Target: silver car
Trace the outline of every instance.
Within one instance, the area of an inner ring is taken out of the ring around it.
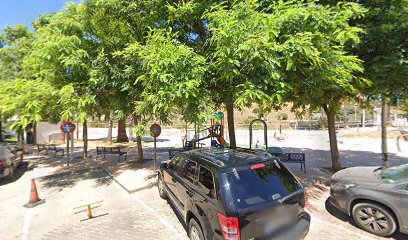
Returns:
[[[408,164],[398,166],[389,168],[375,167],[353,167],[339,171],[332,176],[330,195],[329,201],[338,209],[350,215],[354,220],[358,226],[367,231],[380,236],[389,236],[399,229],[400,233],[408,234]]]
[[[0,143],[0,179],[3,178],[13,179],[14,175],[14,170],[21,165],[21,164],[23,160],[23,153],[22,149],[16,146],[11,145],[7,145],[3,143]]]

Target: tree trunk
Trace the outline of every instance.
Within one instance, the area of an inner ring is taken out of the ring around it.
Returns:
[[[79,132],[79,122],[77,122],[76,127],[76,139],[79,140],[80,139]]]
[[[118,125],[118,129],[117,142],[128,142],[128,139],[126,131],[126,120],[127,119],[123,118],[119,120]]]
[[[142,161],[144,158],[142,143],[142,137],[138,131],[136,134],[137,145],[138,153],[138,161]],[[133,116],[134,124],[135,125],[137,129],[140,121],[140,116],[135,115]]]
[[[133,115],[129,115],[128,120],[129,118],[129,143],[132,144],[134,143],[133,129],[134,125],[133,119]]]
[[[225,103],[227,112],[227,119],[228,127],[230,142],[230,146],[232,147],[236,147],[235,129],[234,124],[234,108],[233,103],[229,100],[228,99]]]
[[[113,142],[112,141],[113,124],[113,112],[111,111],[109,115],[108,130],[108,132],[107,141],[109,145],[112,145]]]
[[[23,150],[24,152],[24,130],[20,129],[22,130],[18,130],[18,144]]]
[[[87,129],[88,131],[87,126],[87,120],[84,120],[83,125],[83,156],[83,160],[87,160],[88,158],[88,136]]]
[[[335,123],[335,112],[329,109],[328,107],[324,106],[324,111],[326,112],[328,124],[328,129],[330,144],[331,155],[332,165],[332,169],[335,171],[342,169],[340,160],[336,134]]]
[[[386,101],[385,97],[382,97],[381,102],[381,140],[383,165],[384,167],[388,167],[388,161],[387,142],[387,116],[386,105]]]

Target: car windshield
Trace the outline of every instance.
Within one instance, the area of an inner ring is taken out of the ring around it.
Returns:
[[[382,179],[389,183],[393,183],[400,182],[406,180],[408,180],[408,164],[404,164],[406,165],[395,166],[397,167],[391,167],[386,169],[382,171]]]
[[[282,165],[278,163],[275,164],[271,163],[270,164],[265,166],[266,167],[250,170],[234,171],[228,174],[228,179],[230,183],[230,187],[235,200],[236,204],[239,209],[244,209],[255,205],[274,202],[295,192],[301,188],[301,186],[292,174]]]

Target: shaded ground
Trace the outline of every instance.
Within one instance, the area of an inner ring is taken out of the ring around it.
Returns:
[[[0,181],[0,215],[6,224],[0,224],[1,239],[161,239],[187,239],[185,225],[171,204],[158,196],[154,170],[153,151],[151,139],[146,137],[144,144],[145,161],[137,161],[137,147],[119,144],[128,154],[127,162],[116,155],[107,155],[106,159],[96,158],[95,147],[107,144],[102,141],[91,141],[89,154],[90,160],[81,160],[82,150],[80,142],[76,143],[74,158],[70,162],[70,167],[66,166],[67,158],[63,157],[53,158],[51,151],[47,156],[44,151],[39,154],[28,147],[29,151],[35,153],[24,157],[29,163],[18,169],[14,181]],[[310,186],[317,181],[323,182],[330,178],[330,173],[321,170],[331,166],[330,155],[326,134],[321,132],[298,131],[288,133],[284,142],[271,141],[270,146],[282,147],[286,152],[305,152],[307,174],[300,171],[300,164],[286,164],[302,182],[306,186]],[[311,189],[308,208],[312,216],[312,225],[307,239],[334,239],[380,239],[356,228],[348,217],[326,204],[328,191],[323,187]],[[346,139],[343,144],[339,144],[343,167],[366,165],[381,165],[380,144],[379,139]],[[168,159],[168,150],[181,146],[180,130],[166,130],[161,139],[157,144],[157,163]],[[21,207],[29,200],[30,182],[33,172],[35,176],[47,176],[37,180],[40,197],[46,199],[46,203],[30,210]],[[100,217],[87,221],[85,214],[73,215],[73,208],[91,199],[95,200],[104,199],[104,204],[94,213]],[[395,165],[408,163],[408,145],[401,145],[403,152],[398,152],[394,146],[390,146],[390,165]],[[237,135],[239,144],[246,145],[248,136],[247,131],[240,131]],[[392,239],[403,239],[404,236],[396,235]],[[114,180],[106,174],[105,170],[110,173]],[[50,174],[58,174],[46,177]],[[119,186],[125,187],[125,191]]]

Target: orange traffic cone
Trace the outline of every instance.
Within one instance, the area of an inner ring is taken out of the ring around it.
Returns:
[[[41,200],[38,195],[38,194],[35,181],[33,178],[31,181],[31,187],[30,198],[28,203],[24,205],[24,207],[29,208],[31,208],[41,204],[45,202],[45,200]]]

